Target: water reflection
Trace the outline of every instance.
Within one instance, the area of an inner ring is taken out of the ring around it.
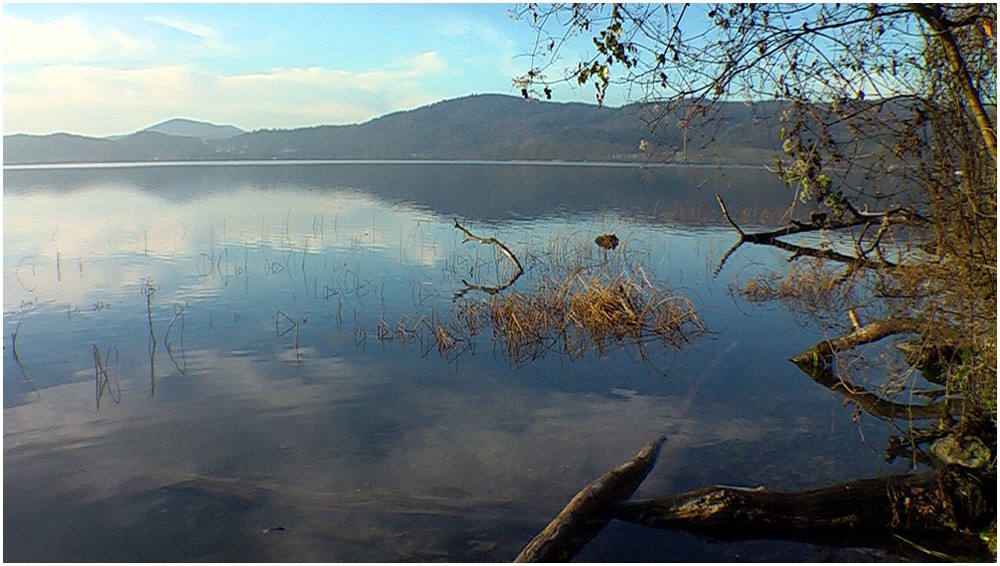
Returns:
[[[738,220],[766,218],[789,207],[793,197],[773,174],[763,169],[732,167],[640,167],[630,166],[514,165],[502,163],[428,163],[417,166],[406,163],[279,163],[233,166],[182,165],[166,167],[151,167],[14,170],[5,173],[17,179],[4,185],[5,189],[40,188],[60,194],[106,188],[116,191],[123,189],[151,194],[169,203],[208,198],[218,192],[228,194],[235,188],[255,188],[261,193],[280,191],[359,193],[392,205],[411,205],[447,218],[455,216],[493,222],[614,213],[654,220],[722,225],[714,195],[721,191]]]
[[[727,230],[691,225],[692,211],[711,209],[713,190],[728,187],[727,206],[771,214],[786,205],[755,173],[524,166],[359,164],[8,171],[4,178],[4,416],[5,556],[13,560],[509,560],[575,491],[662,430],[669,432],[660,462],[642,488],[655,496],[717,483],[795,488],[877,472],[887,427],[879,423],[852,424],[850,412],[784,360],[815,340],[787,313],[751,306],[728,294],[728,279],[785,261],[774,249],[743,249],[716,279],[713,264],[733,241]],[[593,244],[595,235],[615,232],[653,278],[690,298],[711,334],[685,350],[663,354],[657,373],[622,350],[574,358],[556,355],[516,367],[486,336],[457,357],[440,357],[432,350],[378,341],[379,322],[448,314],[465,279],[502,270],[505,261],[487,246],[464,246],[453,216],[473,232],[502,240],[524,263],[525,275],[512,289],[538,280],[538,258]],[[804,559],[819,556],[813,548],[772,542],[770,553]],[[697,560],[718,556],[703,543],[658,559]],[[614,544],[599,559],[629,559],[641,554]],[[859,426],[871,443],[871,458],[859,457]]]

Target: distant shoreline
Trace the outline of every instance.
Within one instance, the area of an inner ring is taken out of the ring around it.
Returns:
[[[724,163],[595,161],[533,160],[459,160],[437,159],[340,159],[320,160],[304,159],[302,160],[211,160],[165,161],[46,163],[4,164],[3,171],[59,170],[80,169],[114,169],[168,167],[228,167],[251,166],[326,165],[456,165],[578,167],[622,168],[646,168],[650,169],[677,168],[764,169],[764,165],[756,164]]]

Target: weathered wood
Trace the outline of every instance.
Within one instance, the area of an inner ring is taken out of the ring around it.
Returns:
[[[577,493],[552,522],[528,544],[516,558],[514,562],[543,562],[568,561],[602,529],[611,518],[611,505],[630,497],[652,469],[665,438],[662,435],[645,446],[629,461],[609,471]]]
[[[843,350],[849,350],[861,345],[871,343],[893,335],[912,333],[921,334],[934,329],[926,320],[904,317],[882,319],[854,329],[851,333],[832,339],[822,341],[809,350],[791,359],[797,364],[808,363],[809,359],[814,357],[827,358]]]
[[[621,502],[613,506],[613,518],[654,528],[679,530],[714,540],[743,540],[775,538],[821,544],[862,545],[891,538],[911,537],[924,541],[959,542],[971,552],[977,552],[975,531],[985,527],[995,515],[995,476],[982,478],[980,473],[951,466],[935,472],[861,479],[798,492],[782,492],[761,488],[754,489],[720,486],[706,488],[663,499]]]

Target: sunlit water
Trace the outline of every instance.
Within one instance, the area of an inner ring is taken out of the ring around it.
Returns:
[[[315,560],[320,561],[504,561],[512,559],[582,486],[628,458],[662,431],[669,435],[657,465],[635,496],[655,498],[714,484],[797,489],[891,471],[881,458],[889,426],[863,418],[786,361],[822,337],[822,331],[775,305],[750,305],[730,290],[748,277],[784,263],[786,252],[744,245],[716,276],[714,272],[735,235],[720,218],[713,194],[719,191],[744,222],[768,221],[790,201],[766,171],[480,164],[364,164],[178,166],[21,170],[4,172],[4,559],[15,561]],[[461,299],[462,279],[494,283],[506,267],[492,248],[463,240],[454,218],[478,235],[500,239],[522,258],[527,274],[512,289],[524,291],[545,255],[587,248],[598,234],[616,232],[629,252],[651,278],[690,299],[710,332],[679,351],[656,351],[643,360],[633,348],[575,359],[556,352],[520,365],[507,358],[486,330],[444,356],[429,341],[379,339],[399,321],[447,320]],[[579,559],[659,561],[865,559],[869,552],[774,541],[711,544],[686,535],[613,523],[579,555]]]

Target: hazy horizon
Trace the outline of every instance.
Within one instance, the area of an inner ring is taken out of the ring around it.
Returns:
[[[414,110],[426,106],[474,96],[506,96],[517,97],[513,94],[484,92],[482,93],[474,93],[432,101],[418,107],[397,109],[360,121],[345,123],[319,123],[295,125],[273,128],[263,127],[245,128],[236,124],[219,121],[209,117],[197,117],[176,115],[154,121],[129,131],[116,132],[98,135],[84,134],[63,130],[56,130],[45,132],[4,131],[3,136],[25,135],[34,136],[42,136],[60,134],[79,135],[79,136],[99,138],[114,137],[133,134],[146,130],[177,120],[195,122],[220,127],[235,127],[248,133],[266,129],[293,130],[318,127],[361,125],[396,113]],[[585,100],[568,100],[566,101],[544,101],[549,103],[576,102],[596,106],[596,102]],[[606,104],[603,106],[611,108],[616,106]]]
[[[4,102],[3,135],[64,133],[100,137],[134,132],[174,117],[234,126],[243,130],[358,124],[384,115],[478,93],[519,95],[511,80],[532,66],[528,54],[536,41],[529,24],[509,17],[513,4],[141,4],[83,5],[7,4],[3,11]],[[593,89],[561,86],[556,89],[556,100],[594,102]],[[617,106],[624,101],[612,97],[606,103]]]

